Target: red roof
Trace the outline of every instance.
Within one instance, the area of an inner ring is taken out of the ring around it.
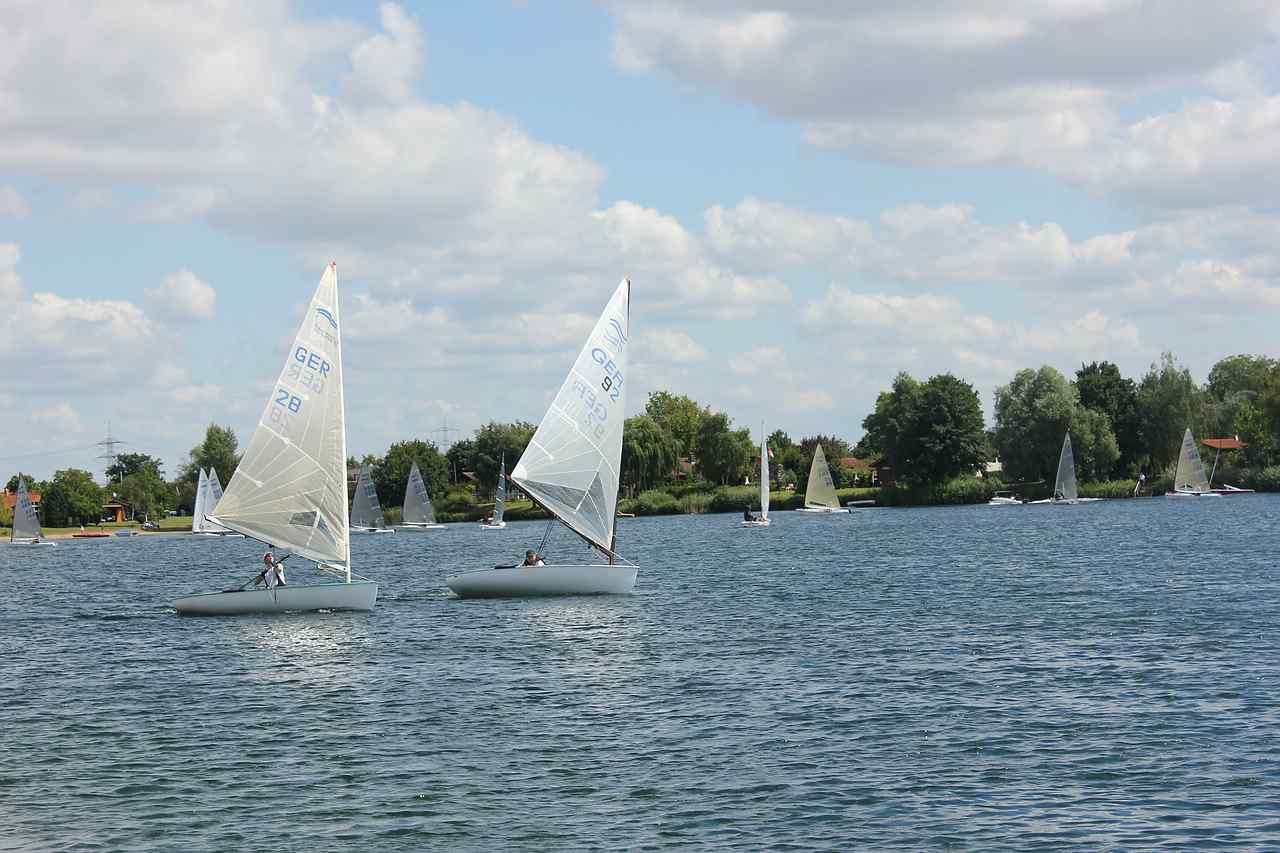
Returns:
[[[11,510],[15,508],[16,504],[17,492],[10,492],[6,490],[3,493],[4,505],[7,509]],[[40,492],[30,491],[28,493],[30,501],[34,504],[41,504],[41,496]]]
[[[1207,446],[1215,449],[1224,450],[1232,450],[1241,449],[1247,446],[1244,442],[1238,439],[1238,437],[1228,438],[1206,439],[1201,442]]]
[[[845,457],[840,460],[840,464],[847,469],[871,470],[872,465],[866,461],[858,459],[854,457]]]

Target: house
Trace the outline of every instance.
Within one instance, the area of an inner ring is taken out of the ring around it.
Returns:
[[[893,469],[884,458],[879,458],[872,462],[871,465],[873,472],[873,484],[881,486],[891,486],[895,485],[895,478]]]
[[[113,493],[111,499],[104,503],[102,511],[102,521],[110,523],[122,523],[132,517],[131,507],[128,502]]]
[[[874,485],[876,481],[876,475],[871,463],[854,457],[844,457],[839,460],[842,469],[850,474],[855,484],[861,485],[864,481],[869,484]]]
[[[673,472],[674,479],[680,481],[693,480],[693,474],[694,464],[691,457],[681,457],[678,461],[677,467]]]
[[[998,460],[985,462],[983,467],[978,473],[978,477],[984,477],[1001,474],[1003,470],[1002,462]]]
[[[4,490],[0,495],[2,495],[5,508],[12,512],[16,506],[17,493]],[[29,490],[28,495],[30,501],[38,510],[41,503],[41,493]]]

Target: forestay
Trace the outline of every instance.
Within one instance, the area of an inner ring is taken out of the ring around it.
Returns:
[[[353,526],[368,528],[380,528],[385,527],[385,520],[376,491],[371,479],[370,467],[366,464],[361,466],[352,506],[350,521]]]
[[[829,507],[835,509],[841,509],[840,504],[835,492],[835,488],[825,456],[822,445],[816,443],[805,495],[805,506]]]
[[[608,553],[612,551],[626,395],[625,382],[629,320],[630,281],[623,280],[613,294],[563,384],[513,472],[512,480],[576,532]]]
[[[1209,485],[1197,447],[1189,426],[1185,431],[1174,481],[1174,487],[1176,491],[1187,492],[1209,492]]]
[[[42,534],[41,527],[36,509],[31,501],[25,480],[19,472],[12,527],[11,539],[16,540],[35,540],[40,538]]]
[[[1057,473],[1055,481],[1055,491],[1054,498],[1058,500],[1075,501],[1078,497],[1077,483],[1072,448],[1069,432],[1065,435],[1060,454]]]
[[[405,493],[402,514],[403,522],[407,524],[435,524],[435,519],[433,507],[418,465],[415,461],[412,465]]]
[[[330,264],[320,281],[243,458],[213,514],[221,524],[259,540],[288,549],[311,560],[348,566],[349,532],[347,520],[346,461],[339,312],[336,265]]]

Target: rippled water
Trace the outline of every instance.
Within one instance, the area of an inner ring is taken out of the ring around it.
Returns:
[[[0,547],[6,595],[0,607],[0,849],[565,849],[1101,848],[1280,848],[1280,495],[1195,501],[1141,500],[1072,507],[986,507],[864,511],[838,518],[778,512],[773,528],[741,530],[732,515],[622,520],[619,547],[644,566],[633,597],[461,602],[444,591],[445,574],[513,558],[538,542],[542,525],[511,524],[502,534],[456,526],[439,533],[356,539],[356,567],[383,583],[374,613],[214,619],[179,619],[166,605],[177,593],[220,588],[251,575],[261,551],[252,542],[165,537],[64,544],[38,552]],[[578,549],[561,537],[556,554],[579,557]]]

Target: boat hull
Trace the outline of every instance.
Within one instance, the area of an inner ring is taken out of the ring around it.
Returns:
[[[196,536],[216,538],[246,538],[243,534],[232,532],[227,532],[223,533],[219,532],[201,531],[193,531],[191,535]]]
[[[447,525],[439,524],[401,524],[394,529],[400,532],[419,532],[445,529]]]
[[[512,598],[585,595],[628,594],[633,590],[639,567],[622,565],[547,565],[545,566],[481,570],[448,577],[445,582],[453,592],[461,598]]]
[[[366,528],[350,527],[350,534],[366,535],[387,534],[392,534],[396,532],[395,528],[386,527],[378,528]]]
[[[1187,498],[1214,497],[1222,497],[1219,493],[1210,491],[1202,492],[1178,491],[1166,492],[1166,497]]]
[[[500,522],[492,523],[481,523],[480,527],[483,530],[498,530],[505,529],[506,525],[505,520]]]
[[[847,513],[850,511],[845,508],[815,507],[803,507],[795,510],[797,512],[823,514]]]
[[[750,521],[745,521],[740,522],[742,527],[767,527],[771,524],[769,519],[757,519]]]
[[[38,539],[16,539],[11,541],[12,545],[27,547],[56,547],[56,542],[48,540]]]
[[[339,610],[372,611],[378,592],[378,583],[370,581],[348,583],[342,582],[308,585],[289,584],[272,590],[260,589],[199,594],[181,598],[172,604],[180,615],[238,615],[260,613],[278,613],[294,611]]]

